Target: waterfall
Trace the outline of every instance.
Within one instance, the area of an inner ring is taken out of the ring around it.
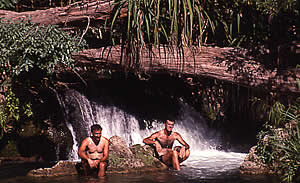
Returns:
[[[78,160],[77,151],[80,144],[83,139],[91,134],[90,130],[90,126],[94,124],[99,124],[103,127],[102,135],[108,139],[115,135],[123,137],[128,146],[135,144],[143,144],[143,139],[149,136],[156,131],[164,128],[163,122],[153,121],[150,129],[147,128],[142,130],[136,117],[126,112],[115,106],[100,104],[96,102],[88,100],[88,98],[77,91],[72,90],[65,94],[65,108],[67,116],[67,125],[73,136],[74,142],[73,149],[69,157],[70,160]],[[210,140],[206,136],[209,130],[204,124],[204,120],[200,114],[187,104],[181,103],[181,115],[175,122],[174,130],[180,133],[183,138],[191,147],[192,152],[211,149],[213,146],[214,142]]]

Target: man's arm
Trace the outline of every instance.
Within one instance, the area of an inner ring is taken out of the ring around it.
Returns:
[[[189,149],[190,147],[183,139],[179,133],[177,133],[176,138],[180,143],[181,144],[186,148],[184,149]]]
[[[103,154],[104,152],[104,154],[102,158],[101,157],[100,162],[103,162],[107,160],[109,155],[109,143],[107,139],[105,139],[104,150]]]
[[[154,143],[158,141],[154,140],[158,137],[158,132],[153,133],[151,136],[150,136],[144,139],[143,142],[144,143],[149,145],[154,144],[156,144]]]
[[[88,141],[87,138],[83,140],[81,145],[78,151],[78,153],[79,157],[83,159],[87,160],[90,158],[86,155],[85,151],[87,146]]]
[[[153,133],[150,137],[148,137],[143,140],[144,143],[150,145],[155,145],[156,152],[160,155],[162,155],[162,147],[160,143],[156,140],[155,139],[159,136],[159,132],[157,132]]]

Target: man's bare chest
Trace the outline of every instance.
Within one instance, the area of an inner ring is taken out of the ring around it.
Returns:
[[[159,135],[157,139],[163,148],[172,148],[172,146],[175,140],[175,137],[171,135],[170,136],[164,135]]]

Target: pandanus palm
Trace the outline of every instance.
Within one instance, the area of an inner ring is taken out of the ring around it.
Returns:
[[[200,0],[116,0],[114,3],[114,11],[110,27],[111,27],[111,32],[114,34],[116,30],[122,30],[120,34],[121,39],[114,39],[114,41],[119,41],[125,47],[125,55],[129,56],[124,60],[128,62],[124,65],[131,67],[135,67],[139,65],[140,49],[149,48],[150,50],[154,47],[165,46],[172,47],[190,46],[194,44],[202,44],[203,40],[203,36],[208,27],[212,28],[214,31],[214,26],[207,13],[203,7],[204,3],[201,3]],[[121,23],[122,16],[126,18],[125,24]]]

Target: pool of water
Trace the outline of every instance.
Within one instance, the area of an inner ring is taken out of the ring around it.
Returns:
[[[181,171],[170,170],[155,172],[151,172],[139,174],[108,174],[103,178],[91,177],[69,176],[45,178],[41,178],[27,177],[26,174],[30,169],[36,168],[42,166],[37,164],[12,165],[8,165],[0,167],[0,183],[120,183],[118,182],[127,183],[196,183],[200,182],[215,183],[279,183],[280,179],[274,176],[256,175],[243,175],[239,173],[239,167],[243,160],[246,154],[242,153],[231,153],[212,150],[195,152],[194,152],[188,160],[182,164]]]

